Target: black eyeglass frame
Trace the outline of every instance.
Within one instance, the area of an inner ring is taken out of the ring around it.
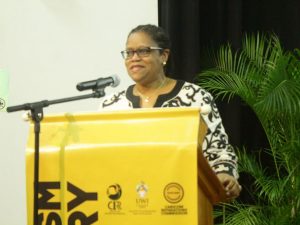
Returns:
[[[122,56],[125,60],[130,59],[134,56],[135,52],[136,53],[138,57],[145,57],[149,56],[152,51],[154,50],[158,50],[162,51],[163,49],[164,48],[150,46],[148,47],[144,47],[134,50],[125,50],[121,51],[121,54]]]

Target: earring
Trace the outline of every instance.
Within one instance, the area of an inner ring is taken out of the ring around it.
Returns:
[[[164,67],[166,64],[165,60],[163,63]]]

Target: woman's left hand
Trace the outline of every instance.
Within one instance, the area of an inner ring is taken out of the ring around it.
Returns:
[[[242,188],[238,181],[232,176],[228,174],[224,173],[221,173],[217,174],[217,178],[218,177],[226,192],[227,198],[229,200],[233,199],[239,196],[240,192],[241,192]]]

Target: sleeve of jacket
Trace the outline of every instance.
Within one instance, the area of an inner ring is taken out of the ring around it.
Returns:
[[[203,152],[204,156],[208,161],[210,165],[216,173],[226,173],[231,175],[238,179],[239,176],[237,170],[237,157],[231,145],[229,144],[228,137],[223,126],[221,117],[218,110],[213,98],[209,92],[204,91],[202,98],[201,107],[205,106],[205,107],[209,106],[212,110],[207,114],[203,114],[201,115],[207,125],[208,129],[202,145]]]

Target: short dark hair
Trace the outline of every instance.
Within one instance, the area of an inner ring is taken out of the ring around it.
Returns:
[[[138,32],[143,32],[149,35],[153,40],[153,41],[157,43],[158,47],[165,49],[170,49],[171,47],[171,43],[168,35],[164,29],[155,25],[149,24],[145,24],[147,25],[140,25],[131,30],[129,34],[128,33],[128,37],[132,34]]]

